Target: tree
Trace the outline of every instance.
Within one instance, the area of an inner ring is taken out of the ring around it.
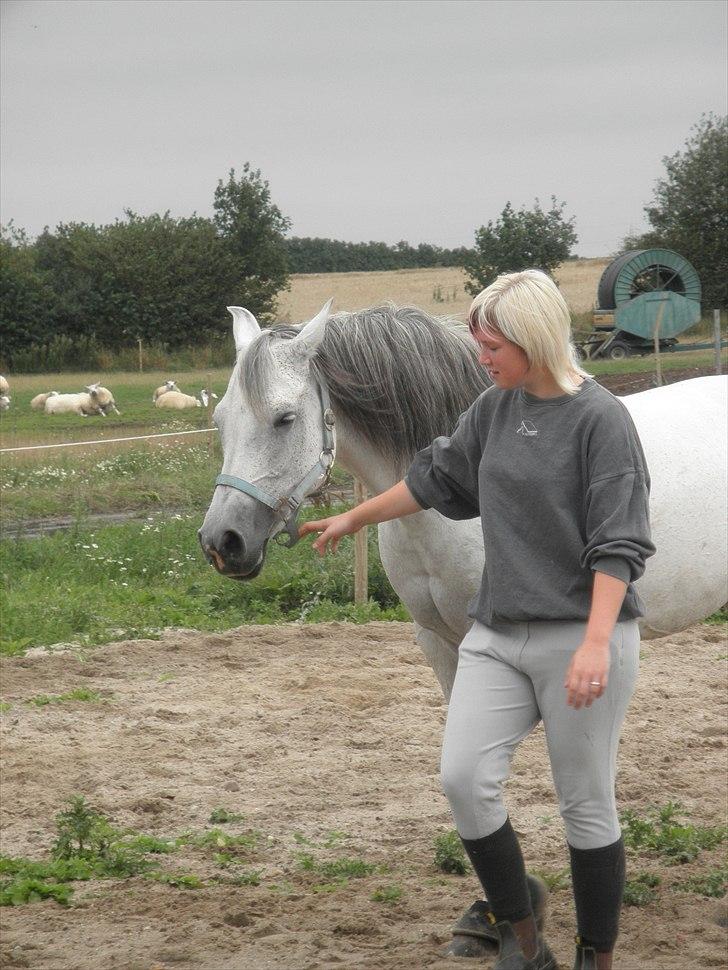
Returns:
[[[214,197],[214,225],[227,250],[235,259],[237,276],[235,303],[246,306],[262,321],[273,320],[276,307],[276,294],[288,284],[288,267],[284,235],[292,224],[272,202],[268,182],[262,179],[260,170],[253,170],[246,161],[241,177],[236,179],[235,170],[231,168],[227,183],[219,180]]]
[[[703,290],[702,305],[708,309],[728,307],[728,154],[728,116],[719,117],[705,113],[694,127],[682,150],[662,159],[667,174],[656,183],[652,204],[645,206],[644,210],[653,231],[637,237],[629,237],[623,242],[624,249],[659,246],[674,250],[687,258],[694,266],[700,278]]]
[[[552,196],[550,209],[544,212],[537,198],[533,210],[520,209],[516,212],[508,201],[497,222],[490,221],[475,231],[475,247],[463,262],[469,279],[466,283],[466,290],[474,296],[491,283],[499,274],[531,268],[540,269],[549,274],[570,255],[572,246],[578,241],[574,226],[575,218],[565,219],[564,212],[567,203],[559,202]]]
[[[54,291],[53,332],[74,338],[95,336],[100,343],[111,349],[132,343],[138,338],[167,344],[171,347],[194,344],[219,335],[225,327],[225,307],[237,297],[238,266],[209,219],[196,216],[175,219],[168,213],[142,217],[127,209],[124,219],[105,226],[72,223],[59,225],[52,234],[47,228],[34,244],[38,265]]]
[[[50,334],[54,312],[54,294],[42,272],[38,268],[35,250],[23,230],[14,226],[12,222],[0,229],[0,329],[2,333],[2,344],[0,351],[5,361],[11,360],[13,354],[47,338]]]

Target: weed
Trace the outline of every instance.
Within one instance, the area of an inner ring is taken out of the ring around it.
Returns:
[[[660,877],[650,873],[642,872],[637,874],[634,878],[626,881],[623,896],[623,903],[627,906],[644,906],[654,901],[657,897],[656,887],[660,885]]]
[[[376,902],[380,902],[390,904],[394,903],[400,900],[403,894],[402,887],[395,885],[377,888],[371,895],[371,899]]]
[[[142,834],[134,837],[126,841],[126,844],[130,850],[139,852],[145,854],[166,854],[173,853],[176,848],[174,842],[163,840],[156,837]]]
[[[158,864],[144,857],[174,851],[174,845],[152,836],[120,832],[111,825],[107,818],[93,809],[81,795],[69,799],[67,809],[56,814],[57,837],[52,849],[52,860],[39,862],[26,859],[0,856],[0,905],[17,905],[50,897],[65,906],[73,890],[69,883],[92,878],[125,877],[148,871]]]
[[[147,876],[149,879],[178,888],[187,889],[197,889],[204,888],[205,884],[204,881],[194,874],[184,873],[151,872]]]
[[[0,703],[0,713],[6,713],[10,711],[12,707],[10,703],[2,701]]]
[[[245,815],[237,813],[233,813],[221,807],[213,809],[208,821],[213,824],[223,824],[245,820]]]
[[[298,867],[304,871],[325,877],[326,882],[316,883],[309,888],[316,892],[332,892],[347,884],[350,878],[364,878],[378,871],[379,866],[367,862],[362,859],[344,857],[328,861],[318,861],[311,852],[298,852],[296,856]]]
[[[332,830],[327,834],[322,843],[323,846],[329,848],[338,845],[340,842],[345,841],[351,838],[346,832],[336,830]]]
[[[24,877],[16,880],[7,886],[0,887],[0,906],[14,906],[36,902],[49,898],[53,899],[61,905],[68,905],[73,889],[65,884],[51,883],[38,879]]]
[[[317,869],[325,876],[332,879],[362,878],[372,874],[377,871],[377,866],[373,864],[368,863],[361,859],[351,858],[342,858],[329,862],[322,862],[318,864]]]
[[[625,845],[630,848],[657,853],[665,858],[669,864],[678,864],[690,862],[697,857],[701,850],[713,848],[725,841],[728,831],[725,826],[711,827],[680,824],[677,820],[682,813],[682,808],[679,803],[670,801],[660,808],[651,810],[647,818],[641,818],[629,809],[622,813],[623,834]]]
[[[243,870],[230,878],[229,882],[233,885],[244,886],[242,885],[259,886],[261,881],[262,870]]]
[[[679,883],[675,884],[673,888],[707,897],[722,898],[728,888],[728,866],[724,865],[703,875],[690,877]]]
[[[547,886],[551,892],[558,891],[567,888],[570,884],[570,868],[565,868],[555,872],[540,870],[534,870],[534,875],[541,879]]]
[[[39,707],[72,701],[95,702],[101,702],[105,699],[96,691],[85,688],[78,688],[61,695],[38,695],[25,701],[26,704],[33,705]]]
[[[434,848],[435,852],[434,859],[435,866],[443,872],[453,874],[464,875],[471,869],[460,838],[454,829],[434,837]]]

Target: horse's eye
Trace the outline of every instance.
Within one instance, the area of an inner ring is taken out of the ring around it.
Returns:
[[[277,417],[274,422],[274,427],[278,428],[288,426],[292,424],[295,421],[296,415],[294,412],[286,412]]]

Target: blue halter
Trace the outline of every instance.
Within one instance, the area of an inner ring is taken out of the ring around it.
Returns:
[[[323,444],[318,460],[309,471],[298,483],[290,494],[276,498],[252,483],[232,475],[222,474],[217,476],[215,484],[234,488],[252,497],[273,510],[277,517],[270,529],[268,539],[273,538],[283,531],[287,532],[289,538],[279,543],[290,549],[299,539],[298,528],[296,522],[298,512],[303,501],[310,493],[328,484],[335,457],[336,447],[334,430],[335,420],[330,404],[330,398],[327,385],[322,376],[318,378],[318,387],[322,410]]]

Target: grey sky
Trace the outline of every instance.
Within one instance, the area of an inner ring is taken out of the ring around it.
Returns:
[[[446,246],[472,245],[474,228],[497,217],[508,199],[517,207],[555,194],[577,218],[579,255],[609,255],[626,232],[644,228],[642,206],[650,200],[655,179],[663,175],[662,157],[679,150],[703,111],[726,112],[726,4],[723,0],[512,2],[349,0],[262,2],[5,0],[2,6],[2,222],[12,219],[33,234],[64,221],[111,222],[128,207],[140,213],[210,214],[216,181],[247,161],[260,168],[295,235],[367,240],[430,242]]]

